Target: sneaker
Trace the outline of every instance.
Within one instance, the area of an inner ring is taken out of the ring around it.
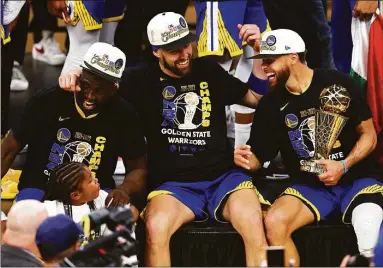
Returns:
[[[22,71],[20,64],[18,62],[14,62],[13,68],[12,71],[12,78],[10,87],[11,91],[24,91],[28,89],[29,83]]]
[[[50,36],[50,38],[43,39],[38,43],[33,45],[32,53],[33,59],[44,62],[50,65],[60,65],[64,64],[66,57],[66,56],[60,49],[58,44],[54,38]]]
[[[125,168],[122,158],[119,157],[117,163],[116,168],[114,174],[116,175],[120,175],[125,174]]]

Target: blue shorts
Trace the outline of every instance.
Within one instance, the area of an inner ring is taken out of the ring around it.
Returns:
[[[342,216],[342,221],[345,223],[351,223],[351,217],[353,209],[358,205],[362,203],[369,202],[375,203],[383,207],[383,183],[375,179],[369,178],[360,178],[348,185],[338,185],[330,187],[313,187],[301,184],[294,185],[286,189],[281,195],[291,195],[300,199],[313,213],[317,221],[326,220],[330,214],[337,210],[341,212]]]
[[[242,54],[242,41],[239,37],[239,31],[237,25],[240,24],[250,23],[258,25],[262,33],[267,29],[268,23],[263,8],[262,0],[240,1],[233,0],[229,1],[194,1],[197,19],[196,32],[199,38],[198,43],[198,57],[217,55],[215,56],[223,56],[225,49],[229,52],[230,56],[234,57]]]
[[[125,0],[96,0],[98,1],[90,0],[84,0],[80,1],[73,1],[73,7],[72,24],[75,25],[80,19],[84,26],[85,30],[94,30],[102,28],[102,23],[105,22],[119,21],[123,18],[125,9]]]
[[[195,221],[205,221],[209,219],[214,219],[219,222],[226,222],[222,216],[222,211],[228,196],[233,192],[244,189],[253,189],[257,195],[261,204],[270,205],[270,203],[262,197],[262,196],[254,186],[250,177],[242,171],[238,169],[227,172],[213,181],[205,181],[192,183],[170,182],[165,183],[149,194],[147,199],[149,201],[156,196],[165,194],[174,196],[176,198],[190,209],[192,210],[196,217]]]

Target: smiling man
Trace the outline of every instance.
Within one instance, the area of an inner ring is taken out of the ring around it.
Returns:
[[[381,173],[372,154],[376,144],[376,136],[369,109],[364,98],[364,93],[349,76],[334,70],[322,69],[310,69],[305,63],[305,43],[296,32],[285,29],[278,29],[264,35],[261,42],[261,53],[254,57],[263,59],[262,66],[269,79],[272,90],[261,99],[256,112],[248,145],[238,146],[235,152],[235,161],[238,166],[254,171],[260,168],[263,162],[273,160],[280,150],[285,166],[292,180],[291,186],[285,190],[268,211],[265,221],[267,236],[271,246],[286,246],[286,266],[291,258],[299,267],[299,255],[290,236],[294,231],[307,224],[328,219],[333,212],[341,213],[343,222],[354,226],[360,254],[370,257],[377,240],[379,227],[383,218],[383,187]]]
[[[86,54],[82,65],[83,71],[79,79],[82,91],[73,93],[63,91],[57,86],[47,90],[41,90],[29,100],[19,126],[13,129],[1,145],[2,177],[7,173],[17,154],[27,143],[29,147],[27,157],[18,186],[19,192],[16,198],[17,201],[30,198],[39,200],[43,197],[47,181],[52,170],[62,163],[74,161],[86,164],[99,182],[102,189],[115,189],[110,192],[106,202],[113,198],[111,205],[129,203],[129,196],[143,185],[146,174],[146,158],[145,142],[136,112],[128,102],[116,95],[125,64],[125,55],[117,48],[105,43],[94,43]],[[116,187],[113,176],[118,156],[122,157],[132,171],[126,175],[123,185]]]
[[[142,215],[146,225],[146,242],[147,247],[145,257],[147,266],[170,266],[170,239],[174,232],[185,223],[192,221],[207,221],[230,222],[243,238],[246,249],[246,262],[248,266],[259,266],[265,259],[265,251],[266,241],[263,230],[261,203],[268,204],[255,188],[249,175],[234,166],[232,148],[227,138],[225,106],[239,103],[255,108],[261,96],[250,90],[247,85],[229,74],[217,64],[205,59],[193,59],[192,42],[196,40],[196,36],[190,32],[184,17],[172,12],[165,12],[154,16],[147,26],[147,34],[158,62],[148,67],[127,73],[121,85],[121,93],[132,102],[139,114],[143,125],[148,148],[149,189],[153,190],[148,197],[148,204]],[[259,28],[255,25],[238,25],[240,38],[254,48],[260,37]],[[76,88],[76,75],[60,77],[60,85],[65,88]]]

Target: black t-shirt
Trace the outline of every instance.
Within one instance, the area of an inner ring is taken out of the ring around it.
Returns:
[[[43,90],[34,95],[28,102],[20,125],[13,130],[15,138],[20,141],[28,144],[28,151],[27,156],[20,179],[19,189],[28,188],[38,188],[44,190],[46,182],[51,171],[59,164],[72,161],[82,162],[88,165],[99,181],[101,188],[115,188],[115,183],[113,177],[118,156],[129,159],[133,159],[145,155],[145,141],[137,115],[132,105],[120,97],[114,97],[94,118],[84,119],[76,110],[73,93],[64,91],[57,87],[47,90]]]
[[[234,167],[233,156],[233,151],[226,138],[226,125],[225,106],[240,102],[244,97],[248,89],[246,84],[228,74],[217,64],[204,59],[193,59],[191,72],[181,78],[172,78],[163,73],[158,64],[126,74],[123,81],[122,88],[124,95],[135,107],[141,118],[147,140],[149,172],[150,172],[149,186],[155,187],[166,181],[188,182],[205,181],[211,181]]]
[[[300,171],[301,161],[313,159],[315,152],[315,130],[316,126],[315,111],[323,107],[323,103],[333,107],[342,102],[348,106],[345,112],[340,114],[348,118],[344,127],[329,154],[329,159],[340,161],[346,158],[353,148],[359,137],[355,129],[361,122],[371,118],[370,110],[366,103],[362,89],[356,85],[350,77],[337,71],[320,69],[316,69],[310,86],[302,95],[293,95],[285,88],[277,88],[263,97],[258,105],[253,124],[250,138],[248,143],[252,148],[253,153],[263,162],[274,159],[279,150],[287,170],[292,178],[297,182],[311,184],[321,184],[317,176],[311,173]],[[366,177],[379,178],[380,173],[375,158],[371,154],[350,169],[341,179],[339,184],[346,183],[357,178]],[[321,103],[320,96],[326,88],[329,89]]]

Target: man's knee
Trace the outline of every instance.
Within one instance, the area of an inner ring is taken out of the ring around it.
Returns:
[[[150,210],[145,212],[145,219],[146,237],[147,243],[152,244],[163,244],[169,241],[172,234],[171,231],[171,222],[169,218],[169,214],[165,212],[157,211],[159,212],[151,212]]]
[[[276,240],[284,239],[288,237],[291,233],[289,231],[289,218],[286,213],[286,212],[280,209],[273,209],[271,208],[267,213],[264,222],[265,223],[266,235],[269,241],[272,242]]]
[[[233,222],[233,221],[240,225],[253,225],[262,224],[262,210],[255,192],[250,189],[246,189],[235,192],[231,195],[228,200],[227,204],[227,208],[230,221]]]

